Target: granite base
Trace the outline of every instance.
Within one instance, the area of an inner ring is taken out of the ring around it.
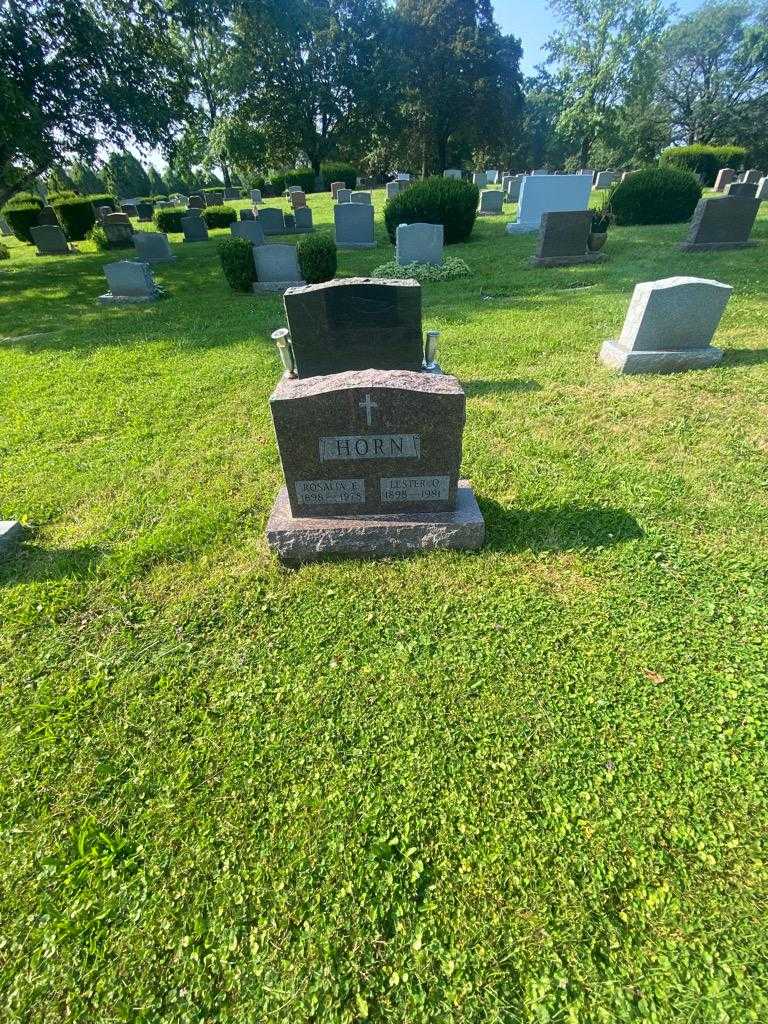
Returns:
[[[157,301],[164,297],[164,293],[160,292],[156,294],[144,296],[115,296],[110,293],[106,293],[98,297],[97,301],[100,305],[105,306],[115,305],[120,306],[141,304],[145,304]]]
[[[537,233],[540,228],[540,224],[529,223],[511,222],[506,225],[506,233],[511,235]]]
[[[553,267],[586,264],[594,263],[603,261],[606,257],[603,253],[595,252],[597,253],[586,253],[580,256],[562,257],[531,257],[529,261],[529,266],[546,267]]]
[[[267,543],[284,564],[295,565],[330,558],[370,558],[406,555],[439,549],[478,550],[485,540],[485,524],[470,483],[465,480],[459,480],[455,510],[447,513],[418,513],[376,514],[353,518],[331,517],[295,517],[291,514],[287,489],[282,487],[276,499],[266,530]]]
[[[601,363],[624,374],[667,373],[709,368],[720,363],[724,352],[720,349],[709,346],[702,348],[671,351],[628,351],[620,347],[615,340],[607,340],[602,346],[599,357]]]

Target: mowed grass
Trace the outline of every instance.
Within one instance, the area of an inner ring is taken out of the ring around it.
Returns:
[[[479,220],[470,243],[451,249],[472,267],[471,279],[424,286],[424,326],[442,331],[441,364],[461,379],[469,396],[463,461],[487,519],[484,551],[281,569],[266,548],[263,528],[282,478],[267,403],[280,371],[269,333],[284,322],[280,297],[232,295],[220,273],[215,242],[186,245],[172,235],[178,262],[155,271],[169,298],[147,308],[101,309],[104,255],[40,258],[17,241],[0,271],[0,517],[18,517],[30,528],[24,546],[0,562],[1,663],[0,1019],[10,1022],[328,1024],[355,1021],[482,1024],[529,1022],[762,1022],[768,1019],[767,892],[768,358],[768,209],[762,208],[754,249],[705,255],[677,251],[685,226],[611,230],[606,264],[539,271],[527,267],[535,239],[503,234],[511,214]],[[715,340],[727,353],[720,368],[665,377],[621,378],[596,363],[600,343],[619,332],[635,282],[677,274],[717,278],[735,289]],[[392,257],[376,192],[377,250],[340,254],[340,275],[366,274]],[[319,231],[330,230],[330,199],[310,198]]]

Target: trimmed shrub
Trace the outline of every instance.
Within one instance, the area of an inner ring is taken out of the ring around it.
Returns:
[[[746,148],[734,145],[718,146],[695,144],[687,146],[671,147],[661,152],[660,161],[661,166],[670,166],[689,171],[695,174],[702,174],[706,186],[710,187],[714,185],[718,171],[724,167],[732,167],[737,170],[745,161],[747,156]]]
[[[237,221],[237,212],[233,207],[225,205],[219,206],[210,206],[201,211],[202,216],[205,221],[208,228],[227,227],[231,224]]]
[[[91,197],[80,197],[73,199],[67,199],[57,202],[54,207],[59,220],[68,238],[72,241],[77,241],[85,239],[88,233],[92,228],[96,220],[95,208]]]
[[[10,251],[7,245],[0,243],[0,260],[6,260],[10,259]]]
[[[77,193],[71,190],[62,190],[57,192],[48,192],[47,199],[49,205],[55,205],[59,202],[77,198]]]
[[[297,246],[299,264],[303,279],[309,284],[319,283],[333,279],[337,270],[337,247],[334,241],[328,236],[316,234],[310,234],[301,238]]]
[[[117,203],[114,197],[108,194],[92,194],[84,197],[93,204],[95,210],[102,206],[108,206],[115,212],[119,212]]]
[[[442,224],[444,228],[444,243],[451,244],[466,241],[470,236],[475,223],[479,198],[479,188],[468,182],[434,177],[416,183],[397,195],[387,200],[384,212],[385,222],[390,239],[394,245],[397,226],[402,223],[421,223]]]
[[[152,217],[153,222],[159,231],[169,233],[181,233],[183,229],[181,223],[181,218],[187,215],[188,211],[185,207],[168,207],[154,210]]]
[[[4,210],[12,208],[15,206],[22,207],[30,205],[36,205],[41,209],[44,204],[39,195],[26,191],[21,191],[14,194],[5,205]]]
[[[104,229],[101,225],[97,224],[87,233],[87,239],[95,243],[96,248],[98,252],[107,252],[110,248],[109,240]]]
[[[331,162],[322,164],[321,171],[325,190],[329,191],[332,182],[339,181],[344,181],[346,187],[352,189],[356,187],[358,173],[358,169],[349,163]]]
[[[153,195],[150,201],[155,202],[163,202],[168,201],[168,195]]]
[[[247,239],[239,237],[224,238],[219,242],[218,252],[225,278],[232,289],[241,292],[250,292],[252,284],[256,281],[256,273],[252,245]]]
[[[280,195],[290,186],[300,186],[305,193],[314,192],[315,186],[315,175],[313,170],[309,167],[303,167],[293,170],[285,171],[271,176],[269,183],[271,189],[276,195]]]
[[[689,220],[702,193],[702,187],[692,172],[669,167],[658,167],[640,171],[613,187],[609,199],[610,212],[618,224],[624,225],[639,224],[662,224],[683,222]]]
[[[14,205],[6,205],[3,210],[3,214],[17,239],[32,244],[30,229],[37,226],[41,206],[32,203]]]

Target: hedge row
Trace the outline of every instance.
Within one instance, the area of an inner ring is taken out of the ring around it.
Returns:
[[[702,175],[704,184],[709,187],[714,185],[718,171],[725,167],[740,168],[746,160],[747,150],[743,147],[732,145],[716,146],[700,144],[686,146],[674,147],[664,150],[660,156],[660,164],[674,167]]]

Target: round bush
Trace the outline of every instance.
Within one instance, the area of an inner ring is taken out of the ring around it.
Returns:
[[[691,172],[668,167],[658,167],[637,172],[614,187],[609,198],[610,211],[618,225],[664,224],[682,222],[689,220],[702,193],[702,188],[697,179]]]
[[[687,146],[671,147],[663,151],[660,156],[661,165],[677,167],[703,176],[704,184],[710,187],[714,185],[718,171],[725,167],[739,168],[746,160],[747,150],[743,147],[733,145],[721,146],[695,144]]]
[[[97,224],[89,231],[87,236],[88,240],[93,241],[98,252],[107,252],[110,248],[110,244],[104,228],[101,225]]]
[[[434,177],[414,184],[387,201],[384,212],[386,226],[390,239],[394,244],[397,226],[402,223],[421,223],[442,224],[444,228],[444,240],[447,245],[466,241],[470,236],[475,223],[480,192],[476,186],[468,182]]]
[[[311,234],[301,238],[297,246],[299,263],[303,279],[309,284],[314,284],[330,280],[335,277],[337,269],[337,247],[334,241],[328,236]]]
[[[181,223],[181,218],[187,215],[188,211],[185,207],[168,207],[154,210],[152,218],[155,225],[159,231],[170,233],[181,233],[183,229]]]
[[[255,265],[253,255],[253,247],[247,239],[239,237],[223,238],[218,245],[218,252],[225,278],[234,291],[249,292],[256,278]]]
[[[72,241],[77,241],[85,239],[88,233],[92,228],[96,220],[95,208],[91,197],[78,197],[74,199],[66,199],[56,202],[54,206],[59,220],[68,238]]]
[[[227,227],[231,224],[237,221],[237,213],[235,209],[229,206],[223,205],[219,206],[210,206],[201,211],[203,219],[204,219],[208,228]]]
[[[0,243],[0,260],[6,260],[10,259],[10,251],[7,245]]]
[[[38,218],[42,207],[34,203],[19,204],[13,205],[6,205],[3,210],[3,214],[16,238],[21,241],[32,244],[31,228],[38,226]]]

